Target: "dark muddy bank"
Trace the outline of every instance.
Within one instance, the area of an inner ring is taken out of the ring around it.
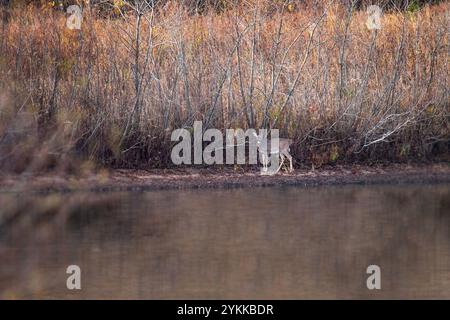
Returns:
[[[328,167],[317,169],[298,169],[292,173],[281,172],[274,176],[262,176],[257,169],[246,170],[229,168],[221,168],[199,169],[193,168],[154,170],[114,170],[91,174],[80,177],[56,175],[35,175],[23,176],[5,175],[0,177],[0,192],[54,192],[83,191],[117,191],[140,190],[224,188],[275,186],[288,186],[292,185],[301,186],[362,184],[444,183],[450,183],[450,166],[447,162],[438,164],[418,165],[408,165],[400,164],[385,166],[344,166]]]

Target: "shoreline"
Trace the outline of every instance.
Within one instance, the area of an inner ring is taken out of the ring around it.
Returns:
[[[52,174],[27,176],[21,175],[8,175],[0,176],[0,193],[28,193],[77,192],[81,191],[96,192],[167,190],[188,189],[222,189],[235,188],[291,186],[311,187],[325,185],[342,185],[407,184],[427,184],[450,183],[450,165],[446,163],[436,163],[432,164],[395,164],[371,166],[365,166],[361,165],[326,167],[313,170],[309,169],[298,169],[292,173],[280,173],[274,176],[261,176],[257,168],[248,170],[240,169],[235,171],[231,168],[190,168],[139,170],[133,169],[113,169],[79,177]]]

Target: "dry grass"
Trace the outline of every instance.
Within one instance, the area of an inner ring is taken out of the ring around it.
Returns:
[[[147,10],[139,19],[129,10],[124,18],[97,18],[85,10],[82,31],[65,28],[66,17],[60,11],[30,7],[12,10],[2,25],[0,45],[0,169],[9,171],[28,172],[55,169],[66,171],[88,170],[94,164],[119,167],[170,167],[171,130],[182,127],[191,128],[194,120],[203,120],[204,127],[227,128],[279,128],[283,136],[294,138],[293,154],[297,164],[316,165],[362,161],[398,161],[432,159],[448,155],[450,134],[449,63],[448,2],[426,7],[415,13],[392,12],[384,15],[382,29],[375,33],[365,27],[366,13],[332,3],[325,12],[299,7],[283,10],[271,10],[261,1],[245,4],[218,14],[192,15],[185,9],[171,2],[156,11]]]

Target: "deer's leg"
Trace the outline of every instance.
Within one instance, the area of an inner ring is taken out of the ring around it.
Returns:
[[[281,161],[278,168],[277,169],[277,170],[274,174],[278,173],[280,169],[281,169],[284,162],[284,155],[283,157],[282,153],[280,153],[279,156],[281,159]]]
[[[282,152],[281,154],[280,152],[280,156],[279,154],[281,161],[279,166],[279,170],[282,169],[284,163],[285,157]]]
[[[265,158],[265,171],[268,171],[269,157],[266,153]]]
[[[285,152],[284,155],[289,160],[290,164],[289,172],[293,172],[294,170],[293,168],[292,157],[289,152]]]
[[[293,172],[294,171],[293,166],[292,157],[289,153],[288,155],[288,158],[290,162],[290,170],[288,171]]]
[[[265,153],[262,153],[261,156],[262,157],[263,171],[266,172],[267,170],[267,157]]]

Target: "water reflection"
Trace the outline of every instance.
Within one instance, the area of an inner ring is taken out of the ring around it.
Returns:
[[[336,298],[450,298],[450,185],[430,186],[398,186],[295,188],[297,187],[223,190],[172,191],[106,194],[76,194],[41,196],[0,195],[0,262],[0,298],[247,298],[251,299]],[[382,272],[382,291],[367,291],[365,270],[370,263],[380,265]],[[82,291],[66,290],[66,267],[73,263],[82,268]]]

